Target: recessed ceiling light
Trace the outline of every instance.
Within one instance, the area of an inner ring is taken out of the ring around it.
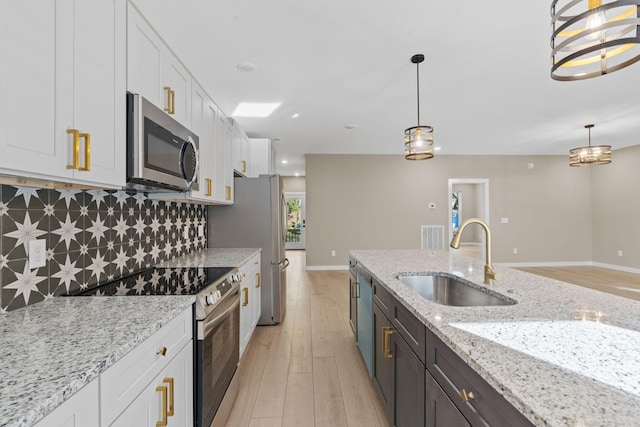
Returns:
[[[258,68],[255,64],[248,62],[244,62],[236,65],[237,70],[241,71],[242,72],[249,73],[254,71]]]
[[[298,113],[296,113],[292,115],[293,120],[294,119],[299,117],[301,115]]]
[[[264,103],[244,102],[240,102],[232,114],[233,117],[245,117],[264,118],[270,116],[282,103]]]
[[[300,174],[296,172],[294,175],[296,176],[300,176]]]
[[[434,148],[435,151],[440,151],[441,149],[441,147],[439,146],[437,146],[435,147]]]
[[[287,164],[288,162],[288,160],[284,159],[286,160],[282,160],[281,163],[283,164]]]

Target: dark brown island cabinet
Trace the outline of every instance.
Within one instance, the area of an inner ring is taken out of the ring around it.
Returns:
[[[372,282],[372,346],[373,358],[372,377],[389,421],[393,425],[399,427],[462,427],[475,426],[508,427],[532,426],[534,425],[460,358],[385,288],[373,277]],[[358,294],[351,277],[351,299]],[[353,329],[362,331],[362,327]]]

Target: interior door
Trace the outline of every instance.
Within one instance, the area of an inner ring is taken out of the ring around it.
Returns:
[[[286,206],[287,210],[286,215],[287,219],[286,236],[286,249],[305,249],[306,245],[305,240],[306,223],[305,212],[305,193],[285,193]]]

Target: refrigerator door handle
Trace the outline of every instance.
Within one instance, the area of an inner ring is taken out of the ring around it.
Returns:
[[[284,257],[280,262],[276,263],[272,263],[270,264],[275,266],[278,265],[282,270],[286,269],[289,265],[289,261],[288,258]]]

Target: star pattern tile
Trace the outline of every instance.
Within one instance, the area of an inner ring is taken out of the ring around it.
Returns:
[[[108,279],[116,279],[182,254],[206,247],[206,238],[198,235],[198,225],[206,227],[206,207],[193,204],[169,202],[151,199],[144,193],[108,190],[52,190],[0,185],[0,230],[2,234],[0,241],[0,314],[52,297],[77,291]],[[47,263],[45,267],[29,270],[27,260],[29,242],[36,239],[47,239]],[[188,237],[184,239],[183,226],[188,228]]]

